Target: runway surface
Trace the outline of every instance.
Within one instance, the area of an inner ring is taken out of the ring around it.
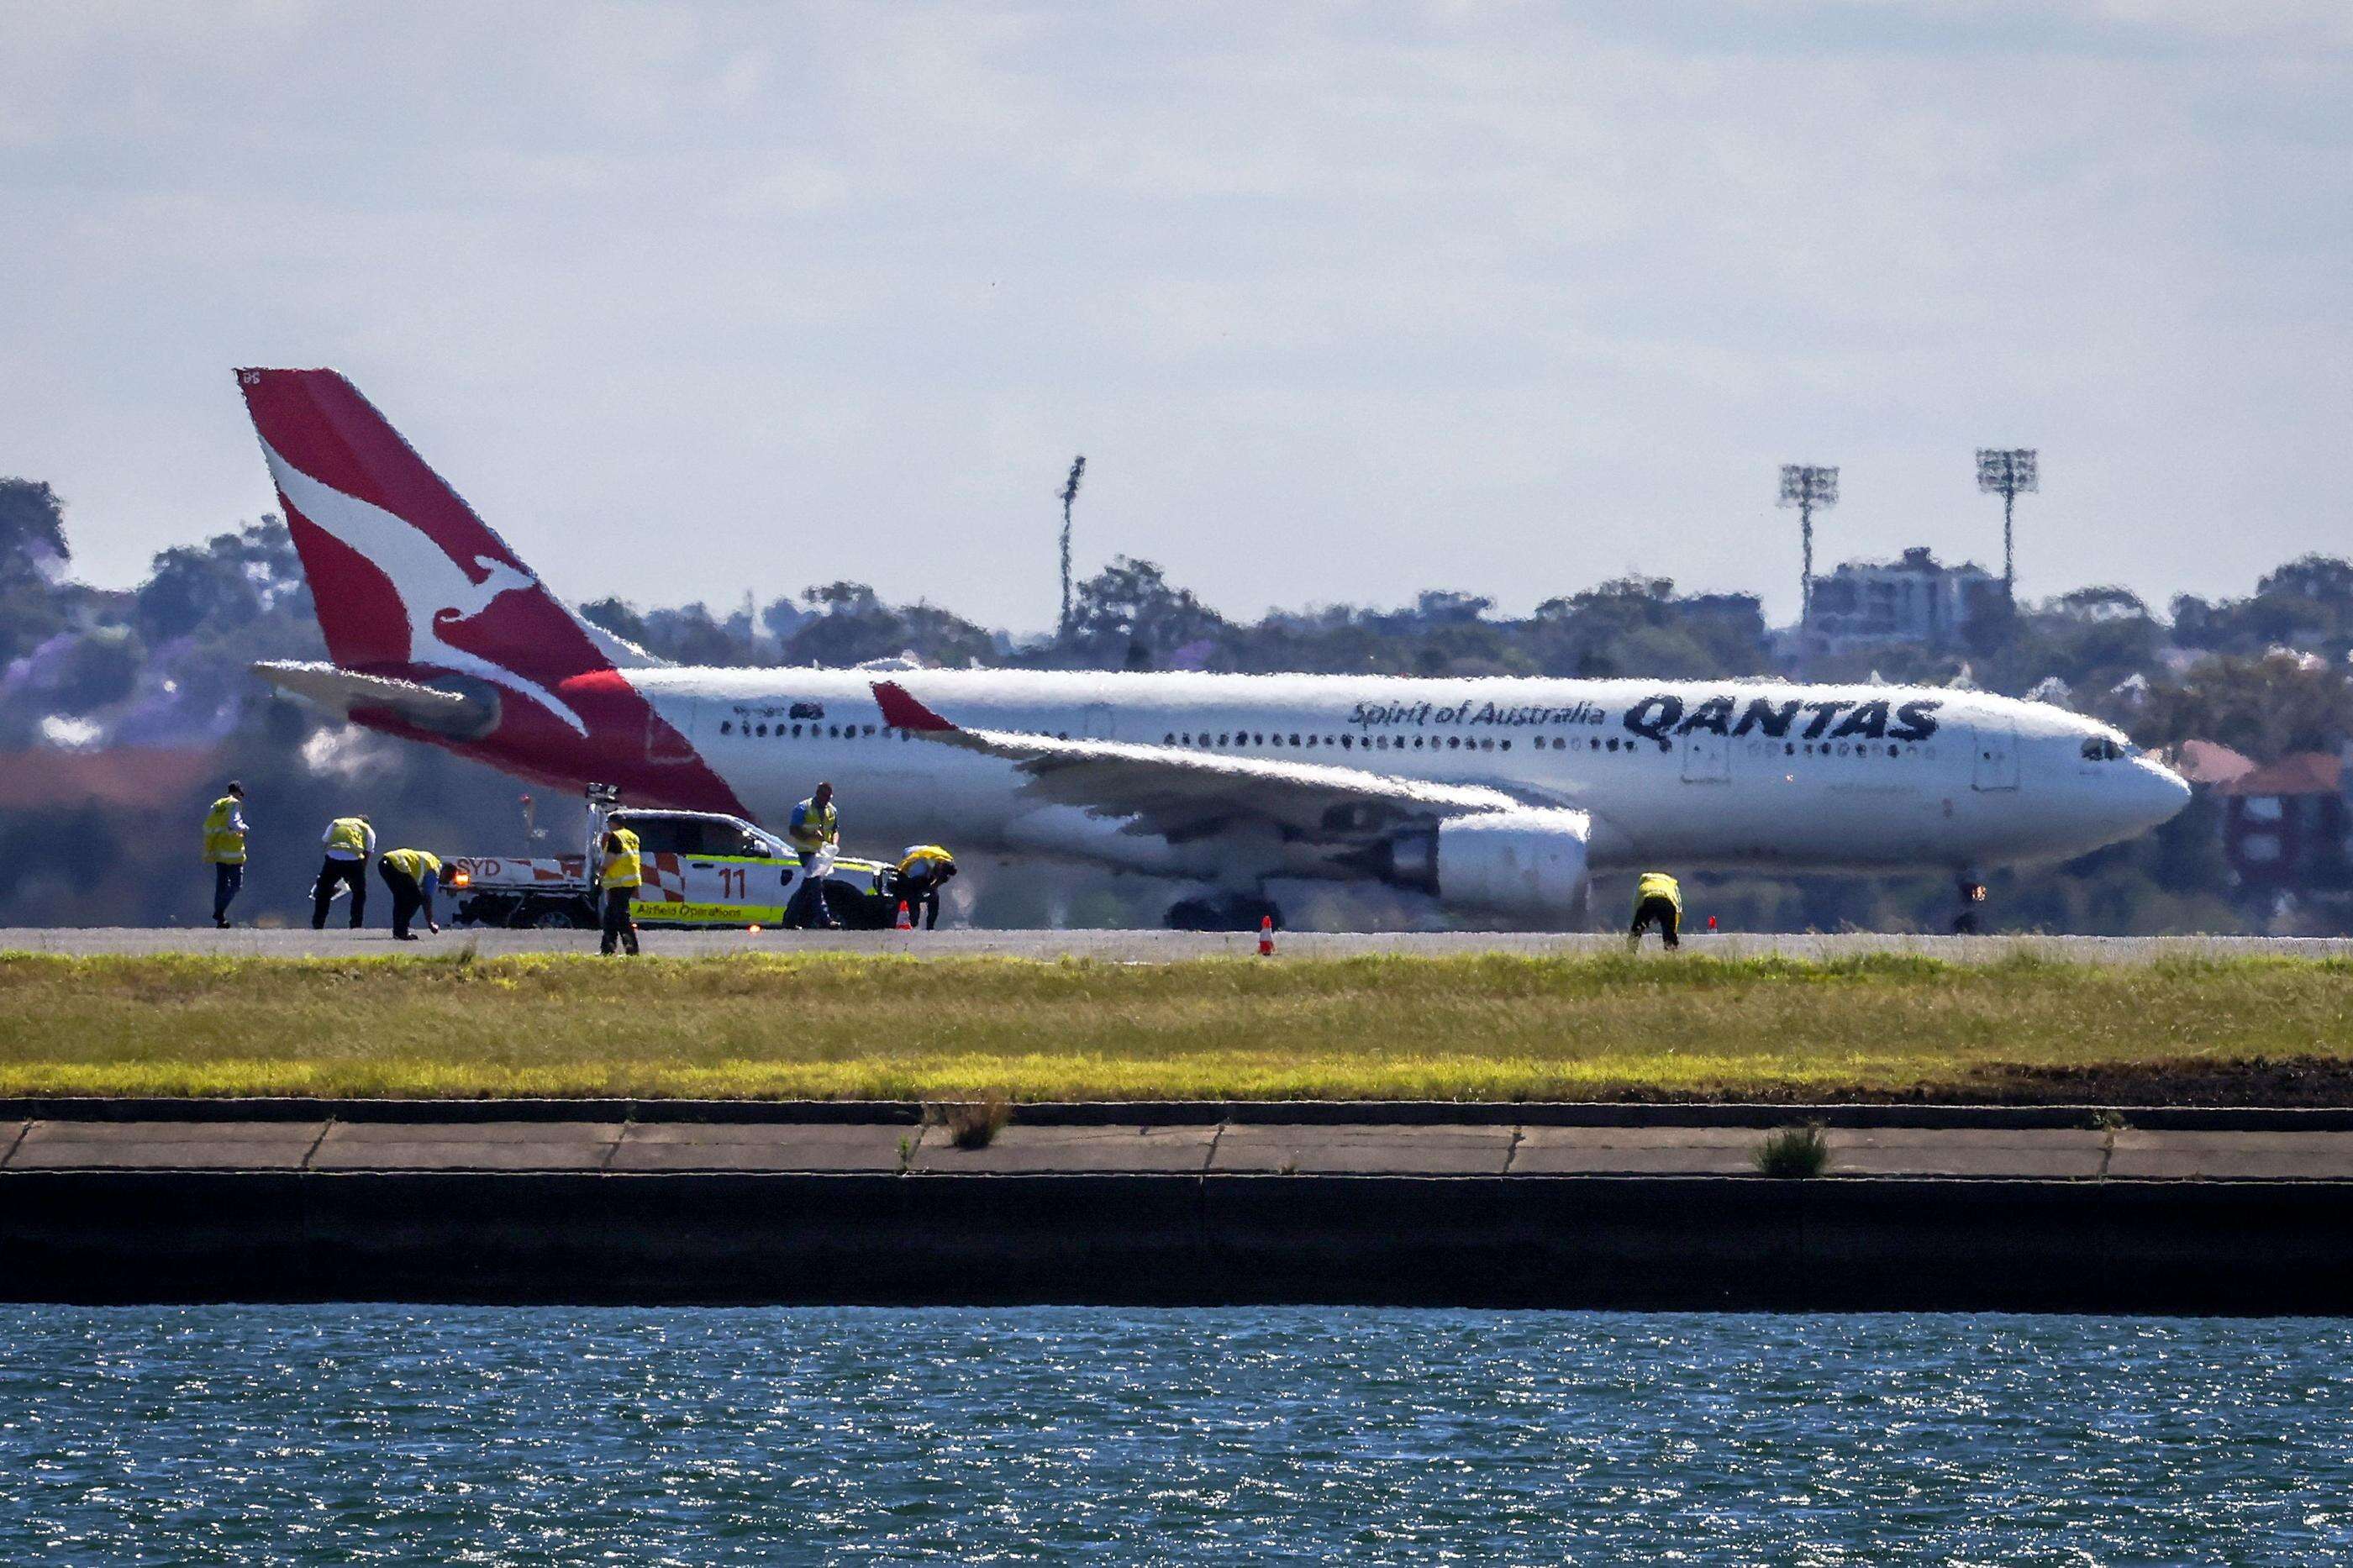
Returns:
[[[1083,958],[1119,963],[1155,963],[1255,952],[1256,934],[1123,930],[820,932],[656,930],[642,934],[646,953],[676,957],[807,952],[1037,959]],[[1700,932],[1686,935],[1683,952],[1733,958],[1777,954],[1813,960],[1874,952],[1909,953],[1963,963],[1995,962],[2026,952],[2077,963],[2139,963],[2163,957],[2353,957],[2353,939],[2219,937],[2123,938],[2009,936],[1966,937],[1861,933],[1764,934]],[[175,928],[0,928],[0,951],[82,955],[178,953],[280,957],[417,954],[456,951],[470,943],[482,956],[596,952],[594,931],[456,929],[411,943],[395,943],[388,930],[341,931]],[[1502,932],[1381,933],[1282,932],[1276,936],[1277,956],[1459,955],[1486,952],[1596,954],[1622,949],[1622,937],[1599,933],[1551,934]],[[1653,938],[1642,951],[1662,956]]]

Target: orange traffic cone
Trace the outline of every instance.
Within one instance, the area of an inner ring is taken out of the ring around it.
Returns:
[[[898,904],[895,921],[895,929],[902,931],[912,931],[913,927],[908,901],[902,899]]]
[[[1258,942],[1258,953],[1261,956],[1272,956],[1274,951],[1272,916],[1262,916]]]

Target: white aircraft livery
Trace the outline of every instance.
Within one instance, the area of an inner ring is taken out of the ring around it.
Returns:
[[[341,375],[331,371],[246,369],[237,373],[316,603],[332,664],[261,664],[259,675],[357,723],[449,748],[543,784],[616,784],[636,804],[733,813],[775,826],[822,779],[835,783],[852,841],[941,840],[955,848],[1084,861],[1209,885],[1229,914],[1254,919],[1271,879],[1367,879],[1424,893],[1461,914],[1580,924],[1591,875],[1613,870],[1951,871],[1968,899],[1991,866],[2069,858],[2164,823],[2187,802],[2188,785],[2106,725],[2040,703],[1948,689],[1714,681],[672,667],[591,626],[555,596]]]

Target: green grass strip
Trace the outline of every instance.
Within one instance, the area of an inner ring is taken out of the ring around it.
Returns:
[[[0,955],[0,1094],[934,1098],[996,1089],[1016,1099],[1526,1099],[1986,1096],[2020,1073],[2169,1072],[2212,1063],[2293,1058],[2353,1067],[2353,962],[2233,957],[2112,965],[2073,965],[2025,949],[2001,963],[1963,965],[1903,953],[1833,959],[1490,955],[1202,960],[1166,963],[774,954],[617,962],[571,956],[325,959]]]

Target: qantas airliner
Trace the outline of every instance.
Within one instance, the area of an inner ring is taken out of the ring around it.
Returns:
[[[2162,824],[2189,798],[2186,784],[2105,725],[2046,705],[1954,689],[1744,681],[1581,680],[923,669],[691,668],[672,666],[595,626],[558,599],[347,382],[333,371],[245,369],[237,374],[314,597],[332,664],[259,664],[259,675],[358,723],[458,752],[543,784],[615,784],[633,804],[735,813],[773,826],[821,778],[837,783],[853,840],[941,839],[961,849],[1063,858],[1208,885],[1207,905],[1255,925],[1270,879],[1358,879],[1419,891],[1451,912],[1579,924],[1592,873],[1636,868],[1869,872],[1934,868],[1955,875],[1967,910],[1990,866],[2068,858]]]

